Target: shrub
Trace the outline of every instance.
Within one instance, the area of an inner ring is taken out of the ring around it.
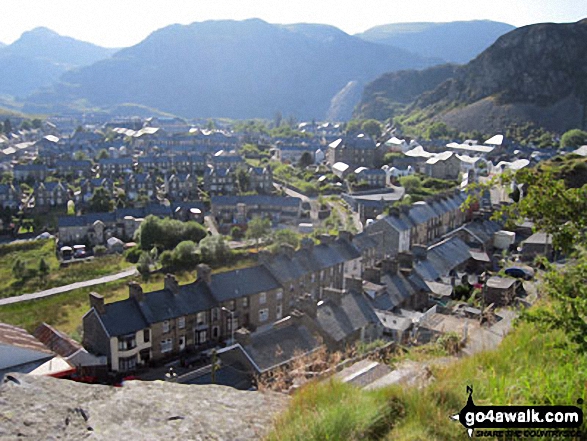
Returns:
[[[125,258],[128,262],[133,263],[138,263],[138,261],[141,255],[142,250],[138,247],[132,247],[125,252]]]
[[[98,245],[96,246],[95,246],[93,251],[94,251],[95,256],[102,256],[108,253],[106,252],[108,251],[106,247],[102,245]]]

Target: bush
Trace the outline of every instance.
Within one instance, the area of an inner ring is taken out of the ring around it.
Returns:
[[[150,250],[154,247],[165,250],[172,250],[181,242],[185,240],[189,240],[197,243],[206,236],[206,231],[204,227],[195,221],[182,222],[174,219],[160,219],[154,216],[148,216],[142,224],[137,233],[137,240],[142,250]]]
[[[137,246],[138,247],[133,247],[129,249],[125,252],[125,258],[128,262],[136,264],[138,261],[141,255],[141,249]]]
[[[108,251],[106,247],[102,245],[98,245],[96,246],[95,246],[93,251],[95,256],[102,256],[108,253],[106,252]]]
[[[197,253],[197,245],[192,241],[183,241],[173,250],[172,257],[173,266],[178,269],[182,269],[186,270],[195,268],[200,262],[199,256]]]

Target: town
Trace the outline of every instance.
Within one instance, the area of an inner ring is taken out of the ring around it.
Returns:
[[[478,184],[574,150],[574,155],[585,156],[586,150],[543,148],[517,144],[500,135],[474,140],[410,139],[374,120],[343,124],[324,122],[234,122],[157,117],[112,119],[91,115],[50,117],[44,121],[13,117],[4,121],[0,138],[3,270],[7,280],[0,303],[0,319],[22,320],[18,325],[2,324],[2,345],[10,349],[0,372],[26,372],[114,385],[128,378],[157,379],[194,384],[219,383],[246,390],[263,386],[286,392],[317,376],[334,373],[327,362],[322,373],[277,376],[316,354],[345,354],[337,374],[355,385],[385,380],[392,369],[360,361],[375,353],[437,341],[451,341],[451,352],[472,353],[498,344],[487,335],[507,332],[518,309],[536,301],[534,260],[539,254],[555,260],[551,237],[527,222],[505,228],[507,219],[495,219],[494,212],[511,201],[510,189],[497,185],[489,191],[478,191]],[[40,306],[53,299],[57,314],[47,312]]]

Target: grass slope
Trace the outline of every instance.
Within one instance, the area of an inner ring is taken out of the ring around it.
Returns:
[[[380,440],[444,440],[469,439],[463,427],[458,423],[449,420],[449,416],[459,412],[466,402],[466,385],[473,385],[475,405],[547,405],[575,405],[579,398],[586,399],[587,357],[579,355],[563,334],[558,332],[537,333],[531,324],[521,323],[502,343],[498,349],[477,354],[447,366],[433,369],[436,381],[424,389],[395,386],[376,391],[366,391],[332,381],[308,385],[295,395],[287,412],[278,420],[269,440]],[[587,429],[585,422],[582,431]]]

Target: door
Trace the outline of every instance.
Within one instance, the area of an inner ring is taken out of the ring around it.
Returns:
[[[186,340],[185,336],[180,336],[179,339],[179,350],[180,352],[185,350]]]

